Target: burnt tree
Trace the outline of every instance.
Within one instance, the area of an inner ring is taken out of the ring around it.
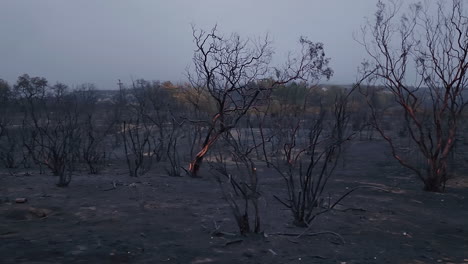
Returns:
[[[297,56],[291,56],[281,70],[270,66],[273,52],[270,41],[267,36],[256,41],[248,39],[242,39],[238,34],[232,34],[228,37],[221,36],[215,27],[209,32],[192,28],[193,35],[196,48],[193,59],[194,70],[188,74],[193,87],[203,90],[210,96],[215,105],[215,109],[211,119],[206,121],[207,129],[202,142],[201,149],[190,163],[189,170],[190,175],[196,177],[205,156],[210,149],[222,135],[237,126],[238,122],[248,113],[249,109],[256,106],[264,99],[268,97],[273,87],[280,84],[284,84],[294,80],[316,79],[323,76],[330,77],[332,72],[328,65],[329,59],[325,57],[322,43],[314,43],[304,38],[299,39],[302,48]],[[266,82],[258,82],[266,79],[271,80]],[[277,79],[271,79],[272,74]]]
[[[372,103],[368,101],[374,115],[373,125],[391,147],[393,156],[402,165],[410,169],[423,181],[425,191],[442,192],[448,179],[447,170],[449,156],[453,149],[459,124],[459,120],[466,103],[462,96],[468,82],[468,16],[461,0],[444,1],[440,1],[433,5],[411,4],[405,13],[401,14],[402,3],[393,1],[386,3],[379,1],[374,21],[369,22],[363,29],[361,44],[364,46],[371,60],[363,66],[366,71],[373,71],[370,80],[372,85],[382,87],[394,97],[401,110],[409,136],[423,157],[424,165],[416,164],[399,153],[392,136],[382,126],[375,114],[375,109]]]

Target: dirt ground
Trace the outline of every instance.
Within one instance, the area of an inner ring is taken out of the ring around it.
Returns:
[[[49,175],[39,175],[36,171],[20,170],[10,173],[4,169],[0,173],[0,263],[187,263],[191,264],[214,263],[405,263],[468,263],[468,177],[453,179],[444,194],[423,192],[421,183],[389,157],[388,150],[382,141],[354,142],[347,152],[346,166],[340,165],[327,191],[333,199],[350,188],[365,184],[386,188],[391,191],[361,190],[348,197],[337,209],[317,219],[311,232],[331,231],[340,234],[345,241],[344,245],[336,236],[326,234],[302,237],[298,240],[274,233],[299,233],[304,230],[293,226],[291,214],[272,198],[273,194],[283,195],[283,183],[277,174],[266,168],[261,168],[263,226],[264,234],[245,237],[235,236],[236,227],[230,211],[215,180],[207,170],[202,171],[202,178],[172,177],[154,173],[158,168],[139,178],[128,178],[123,162],[113,162],[102,175],[76,175],[68,188],[55,187],[56,178]],[[16,203],[15,198],[28,198],[26,203]],[[216,225],[224,234],[214,233]]]

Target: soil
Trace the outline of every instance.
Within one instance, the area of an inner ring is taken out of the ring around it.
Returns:
[[[284,196],[284,183],[278,175],[266,167],[258,167],[262,188],[262,234],[239,236],[228,204],[223,200],[221,190],[205,165],[200,172],[202,178],[170,177],[158,172],[157,164],[149,174],[136,178],[129,177],[122,161],[112,162],[101,175],[88,175],[84,172],[74,177],[68,188],[55,187],[56,177],[39,174],[34,170],[0,171],[0,263],[140,263],[327,263],[468,263],[468,183],[466,175],[452,180],[444,193],[430,193],[422,191],[422,184],[409,171],[402,168],[390,157],[388,147],[381,141],[354,142],[347,151],[345,164],[340,164],[326,191],[332,201],[351,188],[362,185],[371,185],[389,190],[362,189],[349,196],[335,210],[323,215],[313,222],[311,233],[329,231],[339,234],[344,240],[345,244],[335,235],[328,233],[298,238],[276,234],[281,233],[298,234],[305,230],[293,225],[291,213],[273,198],[273,194]],[[16,203],[16,198],[26,198],[25,203]]]

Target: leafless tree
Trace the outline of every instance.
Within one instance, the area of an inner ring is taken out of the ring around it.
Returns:
[[[184,121],[178,120],[173,116],[169,126],[166,130],[167,132],[166,139],[167,143],[166,150],[166,154],[169,165],[169,167],[166,167],[166,170],[170,176],[181,176],[183,168],[181,164],[181,158],[180,156],[181,148],[179,148],[179,142],[183,134],[183,129]]]
[[[151,136],[151,128],[137,117],[136,119],[131,119],[123,122],[122,129],[123,142],[125,151],[125,155],[130,175],[130,176],[135,177],[142,175],[149,171],[152,165],[154,156],[154,147]]]
[[[12,90],[8,82],[2,79],[0,79],[0,101],[2,102],[6,102],[10,99],[12,92]]]
[[[19,153],[21,142],[20,138],[18,135],[18,129],[10,127],[8,127],[8,124],[0,123],[0,160],[4,165],[5,167],[10,169],[17,168],[21,163],[21,159]]]
[[[348,121],[348,117],[345,111],[347,102],[344,98],[337,101],[334,108],[329,111],[322,109],[309,124],[310,126],[304,132],[304,123],[300,117],[290,121],[289,126],[284,127],[286,138],[284,139],[283,148],[278,158],[271,158],[273,167],[278,171],[285,181],[287,193],[287,198],[281,198],[275,195],[275,198],[288,208],[290,209],[294,217],[294,223],[299,226],[307,226],[319,215],[332,208],[323,209],[325,196],[323,194],[329,180],[333,174],[342,150],[342,145],[351,138],[352,134],[347,134],[345,128]],[[303,138],[309,138],[309,144],[301,144],[297,141]],[[309,156],[307,159],[306,152]]]
[[[101,171],[108,156],[108,152],[106,150],[106,138],[114,131],[112,131],[115,126],[115,121],[113,118],[109,118],[104,109],[99,109],[97,103],[98,97],[97,99],[96,87],[92,84],[87,83],[78,86],[73,92],[77,99],[82,120],[81,119],[82,128],[81,130],[83,134],[80,146],[80,155],[82,160],[87,165],[89,174],[97,174]]]
[[[225,199],[228,203],[235,219],[241,235],[245,235],[249,233],[257,233],[261,232],[261,221],[259,201],[261,197],[260,187],[254,151],[267,141],[260,141],[257,145],[251,136],[249,129],[239,128],[234,128],[222,136],[224,142],[229,150],[229,155],[220,151],[216,157],[216,161],[210,165],[216,170],[217,179],[222,190]],[[235,166],[228,166],[231,160],[235,162]],[[227,158],[231,155],[232,159]]]
[[[165,138],[165,128],[167,121],[167,114],[165,104],[167,100],[164,96],[159,82],[155,82],[151,83],[144,80],[137,80],[132,83],[132,87],[128,92],[125,99],[127,111],[122,123],[122,134],[127,164],[129,168],[131,176],[137,176],[146,173],[151,167],[154,161],[160,161],[166,153],[165,149],[166,145]]]
[[[0,80],[0,138],[4,135],[6,131],[6,127],[8,122],[6,118],[7,114],[7,107],[9,103],[10,99],[11,89],[10,85],[5,81],[1,79]]]
[[[201,146],[201,149],[190,164],[189,171],[192,176],[196,177],[204,157],[209,150],[222,135],[235,127],[251,108],[255,106],[271,92],[272,87],[294,80],[313,78],[319,76],[329,76],[333,73],[329,67],[322,43],[314,43],[304,38],[299,39],[302,49],[297,57],[291,56],[281,70],[271,67],[272,50],[270,41],[267,36],[256,41],[242,38],[236,34],[225,37],[219,34],[216,26],[209,32],[192,28],[193,35],[196,48],[193,59],[194,70],[188,73],[192,86],[205,91],[215,103],[215,109],[211,119],[206,121],[208,128]],[[257,82],[260,80],[268,78],[276,74],[276,79],[269,82]]]
[[[4,164],[6,168],[15,168],[19,165],[18,150],[20,146],[20,141],[18,135],[18,129],[14,122],[15,116],[18,109],[15,105],[15,102],[12,89],[8,83],[0,78],[0,160]]]
[[[106,136],[109,134],[110,128],[103,131],[101,131],[97,128],[92,115],[88,116],[83,125],[83,138],[81,146],[81,155],[88,168],[89,174],[98,174],[101,170],[105,162],[107,157],[104,144]]]
[[[43,163],[37,158],[35,150],[38,148],[38,142],[35,138],[39,137],[35,127],[39,126],[38,119],[40,119],[41,113],[44,109],[46,98],[46,90],[49,82],[44,78],[38,77],[31,77],[26,74],[19,76],[14,88],[14,92],[18,99],[18,103],[21,107],[22,121],[21,125],[23,150],[23,163],[26,167],[30,167],[34,162],[40,166],[40,173],[43,173]]]
[[[363,64],[363,71],[367,73],[372,72],[369,80],[373,86],[379,86],[392,95],[400,108],[410,137],[423,157],[424,166],[416,164],[399,152],[393,137],[382,125],[376,114],[374,105],[368,100],[373,116],[373,125],[391,147],[393,156],[402,165],[410,169],[423,181],[425,190],[439,192],[444,191],[447,179],[447,161],[456,140],[459,118],[466,104],[463,98],[463,94],[467,85],[468,55],[468,18],[463,1],[454,0],[450,1],[440,1],[435,5],[417,3],[409,5],[405,12],[401,12],[402,3],[395,1],[379,1],[374,20],[369,22],[363,27],[360,42],[365,48],[371,60]]]
[[[171,103],[173,103],[168,93],[159,82],[149,82],[141,79],[133,82],[133,89],[131,90],[131,94],[135,102],[131,105],[137,115],[139,115],[144,119],[146,123],[151,124],[152,134],[153,140],[156,142],[154,152],[155,157],[157,161],[164,159],[168,149],[167,137],[169,136],[171,129],[169,129],[171,122],[171,117],[170,113],[177,111],[177,107]]]
[[[75,164],[78,159],[81,136],[80,127],[80,115],[76,98],[73,94],[69,94],[65,85],[59,83],[51,87],[48,86],[46,79],[24,75],[19,77],[15,88],[18,92],[25,109],[25,114],[23,122],[23,127],[29,135],[29,139],[23,143],[36,162],[49,168],[55,176],[59,176],[58,186],[63,187],[68,186],[71,180],[72,174],[75,168]]]

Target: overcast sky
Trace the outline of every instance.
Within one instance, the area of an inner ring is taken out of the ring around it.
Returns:
[[[310,40],[324,43],[327,56],[332,58],[331,65],[335,72],[330,83],[345,84],[355,81],[356,69],[365,55],[362,47],[353,40],[353,32],[357,33],[367,17],[373,17],[377,0],[163,0],[29,0],[0,0],[0,77],[12,83],[23,73],[45,77],[52,83],[59,81],[72,86],[87,82],[94,83],[101,89],[115,89],[118,78],[125,82],[138,78],[157,80],[185,81],[184,69],[190,64],[194,48],[191,32],[191,23],[208,31],[216,22],[220,31],[227,34],[237,31],[241,36],[252,37],[268,33],[272,37],[277,60],[296,48],[299,35],[307,36]]]

